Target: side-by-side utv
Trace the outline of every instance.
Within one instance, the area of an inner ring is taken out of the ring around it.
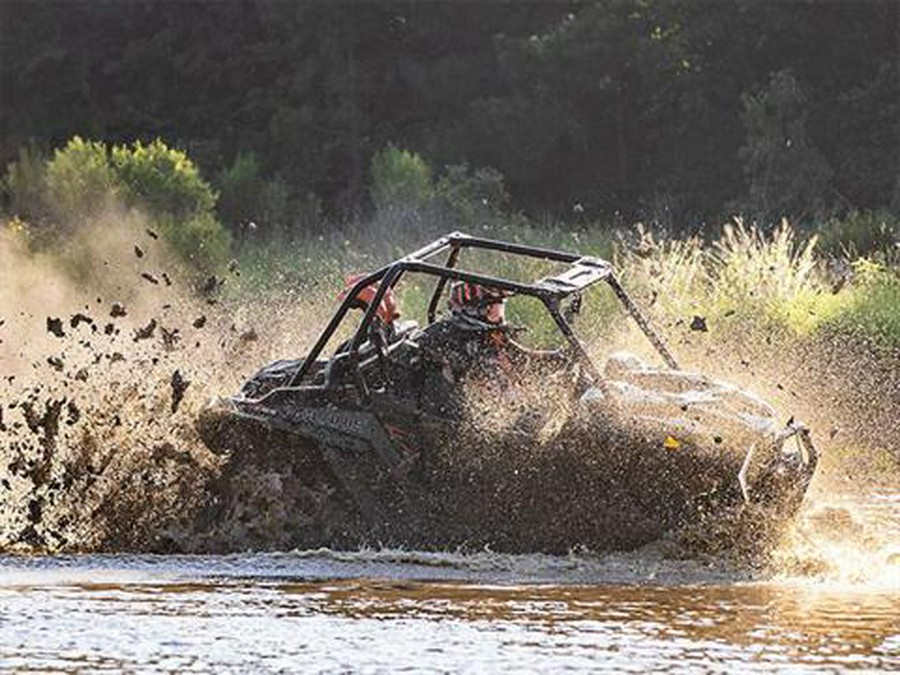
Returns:
[[[695,520],[748,506],[766,510],[772,520],[790,519],[800,505],[816,467],[817,455],[806,427],[792,420],[785,425],[772,407],[749,392],[680,369],[674,357],[619,282],[610,263],[596,257],[452,233],[357,280],[305,358],[272,362],[250,378],[234,396],[213,400],[201,414],[197,426],[206,445],[236,467],[249,464],[291,472],[291,478],[342,506],[337,510],[314,500],[318,514],[298,513],[308,525],[296,545],[342,545],[378,542],[431,547],[473,545],[513,550],[563,550],[579,545],[597,549],[635,547]],[[563,347],[528,377],[530,390],[543,391],[543,397],[516,396],[514,381],[490,375],[490,365],[479,370],[492,398],[491,415],[503,414],[507,405],[520,424],[482,426],[468,402],[477,383],[447,376],[447,362],[431,346],[447,329],[446,299],[452,282],[465,282],[536,300]],[[593,336],[577,334],[575,313],[591,311],[581,300],[593,287],[606,284],[662,361],[657,367],[630,356],[610,355],[602,365],[594,360]],[[398,320],[387,334],[379,324],[378,308],[402,281],[413,280],[420,286],[433,282],[423,324]],[[475,254],[481,263],[495,255],[535,259],[554,271],[540,279],[523,281],[464,267]],[[359,325],[331,355],[323,353],[354,321]],[[361,321],[354,310],[364,289],[371,289]],[[547,425],[543,403],[559,403]],[[343,523],[328,522],[338,512]]]

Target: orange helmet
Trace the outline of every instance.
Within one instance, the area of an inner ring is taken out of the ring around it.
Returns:
[[[376,316],[387,326],[400,316],[397,300],[393,289],[388,288],[383,297],[376,311]],[[360,289],[354,299],[363,309],[367,310],[377,293],[379,282],[374,282]],[[339,300],[344,300],[358,282],[367,276],[365,273],[356,273],[347,276],[345,280],[345,287],[338,296]]]
[[[449,305],[452,313],[459,314],[491,324],[502,325],[505,320],[505,301],[510,294],[502,290],[464,281],[456,281],[451,285],[450,292]]]

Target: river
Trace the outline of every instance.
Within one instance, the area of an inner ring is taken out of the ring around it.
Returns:
[[[348,552],[318,551],[217,556],[149,556],[117,555],[0,557],[0,668],[18,672],[502,672],[712,672],[822,672],[900,669],[900,564],[877,580],[851,582],[818,578],[757,578],[721,563],[669,560],[653,551],[599,556],[577,552],[567,556],[434,553],[381,550]]]

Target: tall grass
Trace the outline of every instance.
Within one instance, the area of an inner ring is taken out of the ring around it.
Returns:
[[[703,316],[710,330],[734,334],[782,333],[799,337],[825,330],[851,331],[887,344],[900,346],[900,291],[897,268],[860,257],[851,265],[843,264],[837,274],[826,257],[817,250],[817,236],[802,236],[784,221],[771,234],[737,220],[724,226],[719,237],[707,244],[697,238],[659,241],[646,232],[642,233],[637,246],[622,247],[617,260],[626,279],[632,283],[645,301],[652,301],[652,311],[658,320],[668,323],[688,320],[695,315]]]

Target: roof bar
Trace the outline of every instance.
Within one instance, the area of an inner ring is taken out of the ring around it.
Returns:
[[[568,252],[484,238],[470,236],[460,233],[454,233],[447,236],[451,244],[455,246],[493,250],[543,259],[564,262],[574,262],[586,256]]]

